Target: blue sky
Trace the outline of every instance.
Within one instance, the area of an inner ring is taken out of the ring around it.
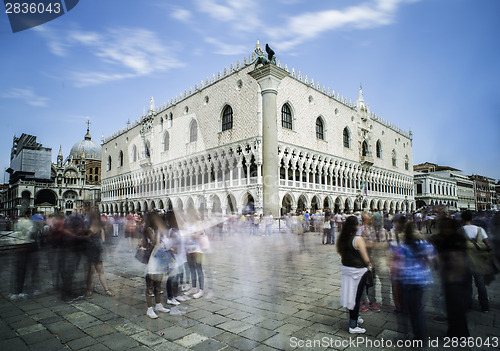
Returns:
[[[294,0],[204,0],[162,1],[84,0],[65,15],[43,25],[13,34],[4,11],[0,15],[0,119],[0,167],[8,168],[13,136],[25,133],[36,135],[38,141],[51,149],[54,160],[61,144],[66,157],[74,143],[82,139],[86,131],[86,117],[90,117],[93,140],[100,141],[101,135],[108,136],[140,116],[152,95],[158,106],[250,54],[258,41],[270,44],[281,62],[354,101],[362,83],[365,101],[376,114],[402,128],[413,132],[413,163],[432,162],[461,169],[467,174],[476,173],[500,179],[500,118],[500,20],[500,0],[352,0],[318,1]]]

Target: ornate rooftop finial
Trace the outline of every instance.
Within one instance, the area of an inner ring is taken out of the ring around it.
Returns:
[[[254,69],[260,64],[266,65],[270,63],[276,65],[276,57],[274,56],[275,52],[271,49],[269,45],[267,43],[265,49],[267,53],[267,58],[264,52],[262,50],[258,41],[257,44],[253,54],[252,56],[253,58],[255,54],[255,64]]]
[[[367,111],[364,101],[362,87],[361,83],[360,82],[359,95],[357,103],[357,108],[360,110]]]
[[[259,41],[258,39],[255,47],[255,52],[259,52],[258,51],[262,52],[262,49]]]
[[[147,112],[151,112],[155,110],[155,107],[153,95],[150,100],[150,104],[149,111]]]
[[[89,129],[91,122],[90,123],[90,119],[91,118],[87,117],[87,132],[85,136],[85,140],[91,140],[91,136],[89,132]]]

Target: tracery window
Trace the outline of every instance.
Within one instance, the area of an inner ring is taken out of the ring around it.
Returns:
[[[133,144],[132,151],[132,162],[138,161],[137,160],[137,147],[134,145]]]
[[[281,115],[282,125],[283,128],[292,129],[292,116],[290,108],[288,104],[284,104],[282,107],[281,111]]]
[[[197,136],[198,126],[196,120],[193,120],[190,125],[189,136],[189,140],[190,142],[194,142],[197,141]]]
[[[165,132],[163,139],[163,151],[168,151],[169,149],[169,133],[167,132]]]
[[[368,156],[368,145],[366,141],[367,140],[363,141],[362,146],[362,156]]]
[[[343,131],[343,143],[344,147],[349,148],[350,146],[350,134],[348,129],[346,126]]]
[[[324,127],[322,119],[319,116],[316,120],[316,137],[319,139],[324,140]]]
[[[380,140],[378,140],[376,146],[376,154],[377,158],[381,158],[382,156],[382,145]]]
[[[224,131],[229,130],[233,128],[233,111],[231,107],[229,105],[225,107],[223,111],[222,124],[222,131]]]

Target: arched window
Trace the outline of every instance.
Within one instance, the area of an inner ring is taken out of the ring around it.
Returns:
[[[349,148],[350,146],[350,134],[348,129],[346,126],[343,131],[343,143],[344,147]]]
[[[197,137],[198,127],[196,120],[193,120],[190,125],[189,134],[189,141],[192,142],[197,141]]]
[[[110,171],[112,166],[112,160],[111,156],[108,156],[107,170]]]
[[[324,127],[322,119],[319,116],[316,120],[316,137],[319,139],[324,140]]]
[[[124,162],[123,152],[121,151],[120,150],[119,157],[119,166],[122,167]]]
[[[132,151],[132,162],[138,161],[137,160],[137,147],[134,145],[133,144]]]
[[[169,149],[169,133],[167,132],[164,133],[163,142],[163,151],[168,151]]]
[[[408,155],[405,155],[405,170],[409,170],[409,160]]]
[[[167,128],[168,128],[172,127],[173,123],[173,114],[171,111],[168,117]]]
[[[288,104],[284,104],[282,107],[281,111],[282,117],[281,115],[282,126],[283,128],[292,129],[292,116],[290,108]]]
[[[363,141],[362,146],[362,156],[368,156],[368,145],[366,141],[367,140]]]
[[[377,158],[381,158],[382,154],[382,145],[380,140],[378,140],[376,144],[376,154]]]
[[[392,164],[395,168],[397,164],[396,156],[396,153],[394,149],[392,151]]]
[[[145,159],[146,158],[150,158],[151,154],[150,142],[148,141],[147,141],[144,146],[145,147],[144,152]]]
[[[225,107],[223,111],[222,124],[222,131],[224,131],[229,130],[233,128],[233,111],[231,107],[229,105]]]

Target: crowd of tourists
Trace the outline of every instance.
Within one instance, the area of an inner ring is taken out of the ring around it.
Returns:
[[[342,271],[341,304],[349,310],[349,333],[365,333],[366,329],[361,327],[363,320],[359,313],[380,313],[381,309],[392,310],[397,315],[399,332],[409,339],[411,330],[414,340],[423,340],[427,337],[424,304],[424,293],[428,293],[438,314],[433,321],[448,323],[447,336],[465,338],[470,337],[466,313],[473,307],[473,283],[476,287],[480,311],[487,314],[490,309],[487,287],[498,272],[497,266],[500,252],[500,213],[474,218],[471,211],[450,215],[444,212],[435,214],[401,214],[393,216],[376,212],[349,216],[337,228],[339,233],[336,242],[337,250],[341,257]],[[376,294],[379,290],[381,295],[378,301]],[[329,217],[332,224],[336,221]]]
[[[222,216],[213,215],[208,219],[200,220],[199,216],[168,211],[155,211],[118,217],[101,215],[96,212],[69,215],[53,214],[45,217],[39,214],[19,218],[14,225],[15,235],[25,243],[16,250],[10,298],[17,299],[41,293],[39,277],[39,262],[44,254],[48,263],[53,285],[59,291],[64,302],[76,299],[74,282],[76,273],[83,268],[84,274],[84,296],[90,297],[94,293],[99,293],[98,282],[102,287],[104,294],[112,297],[116,294],[108,287],[103,262],[106,241],[124,236],[127,250],[144,264],[146,315],[153,319],[158,318],[158,313],[168,313],[172,307],[193,298],[197,299],[207,295],[203,262],[211,240],[219,240],[230,235],[266,236],[275,235],[278,228],[286,234],[285,239],[298,240],[302,252],[305,235],[320,237],[323,245],[334,245],[340,257],[342,279],[340,303],[349,310],[349,333],[364,333],[362,313],[377,313],[384,309],[396,313],[399,331],[409,338],[411,330],[414,339],[423,340],[426,336],[426,320],[423,301],[424,293],[430,293],[436,312],[435,322],[448,322],[448,336],[468,337],[467,311],[473,307],[473,283],[477,289],[479,309],[486,314],[490,308],[487,287],[498,271],[495,267],[495,260],[499,261],[500,241],[500,216],[498,212],[474,218],[470,211],[450,215],[445,212],[389,213],[380,211],[349,213],[333,212],[326,208],[310,213],[306,211],[286,214],[277,221],[271,214]],[[166,291],[166,299],[161,295]]]

